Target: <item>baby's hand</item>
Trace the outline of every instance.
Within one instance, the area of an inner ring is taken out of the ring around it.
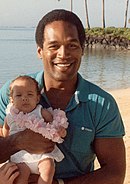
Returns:
[[[67,132],[65,128],[63,127],[59,127],[59,129],[57,133],[58,133],[60,137],[64,138],[66,136]]]

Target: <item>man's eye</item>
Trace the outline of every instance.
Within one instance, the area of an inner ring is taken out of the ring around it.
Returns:
[[[70,44],[69,47],[73,49],[77,48],[78,46],[75,44]]]
[[[48,47],[51,49],[58,49],[58,45],[52,45]]]

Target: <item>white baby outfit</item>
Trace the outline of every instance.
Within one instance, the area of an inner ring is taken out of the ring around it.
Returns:
[[[42,105],[38,105],[32,112],[24,114],[23,112],[19,112],[18,109],[14,108],[12,104],[8,104],[6,111],[7,116],[7,123],[10,128],[10,135],[26,129],[26,128],[30,129],[35,132],[42,134],[45,137],[52,140],[53,142],[62,143],[63,139],[58,135],[57,131],[58,127],[63,126],[61,127],[67,128],[68,126],[67,118],[66,117],[65,112],[59,109],[54,109],[53,111],[51,107],[48,109],[53,116],[53,121],[50,123],[46,123],[43,118],[41,114]],[[29,167],[31,171],[31,173],[39,174],[38,168],[38,164],[40,160],[42,160],[46,158],[51,158],[59,162],[64,158],[63,154],[57,146],[56,145],[53,151],[49,153],[39,154],[31,154],[24,150],[22,150],[18,152],[11,156],[10,160],[13,162],[18,163],[26,163]]]

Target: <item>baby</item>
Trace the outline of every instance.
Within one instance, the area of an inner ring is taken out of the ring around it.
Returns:
[[[58,143],[62,143],[63,139],[62,138],[66,136],[66,128],[68,127],[68,123],[64,111],[57,109],[52,110],[52,108],[47,109],[43,109],[42,105],[39,105],[40,97],[40,91],[36,80],[28,76],[18,76],[10,85],[10,102],[6,110],[6,115],[5,120],[3,128],[3,137],[25,130],[27,128],[35,132],[42,134],[46,138]],[[28,180],[30,173],[40,174],[38,181],[38,184],[51,184],[54,176],[55,168],[54,160],[60,162],[64,158],[63,154],[56,145],[54,149],[51,153],[37,154],[31,154],[24,150],[20,151],[15,154],[11,156],[10,161],[17,163],[20,171],[20,175],[16,180],[16,184],[28,184]]]

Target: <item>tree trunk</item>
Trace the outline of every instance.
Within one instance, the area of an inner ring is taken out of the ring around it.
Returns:
[[[87,0],[83,1],[85,2],[85,7],[86,19],[86,25],[89,30],[90,28],[89,20],[88,13],[88,9]]]
[[[126,0],[126,5],[125,18],[124,28],[126,28],[127,24],[127,16],[128,12],[129,0]]]
[[[70,0],[70,7],[71,13],[73,10],[73,4],[72,0]]]
[[[105,26],[105,0],[102,0],[102,27],[104,30]]]

